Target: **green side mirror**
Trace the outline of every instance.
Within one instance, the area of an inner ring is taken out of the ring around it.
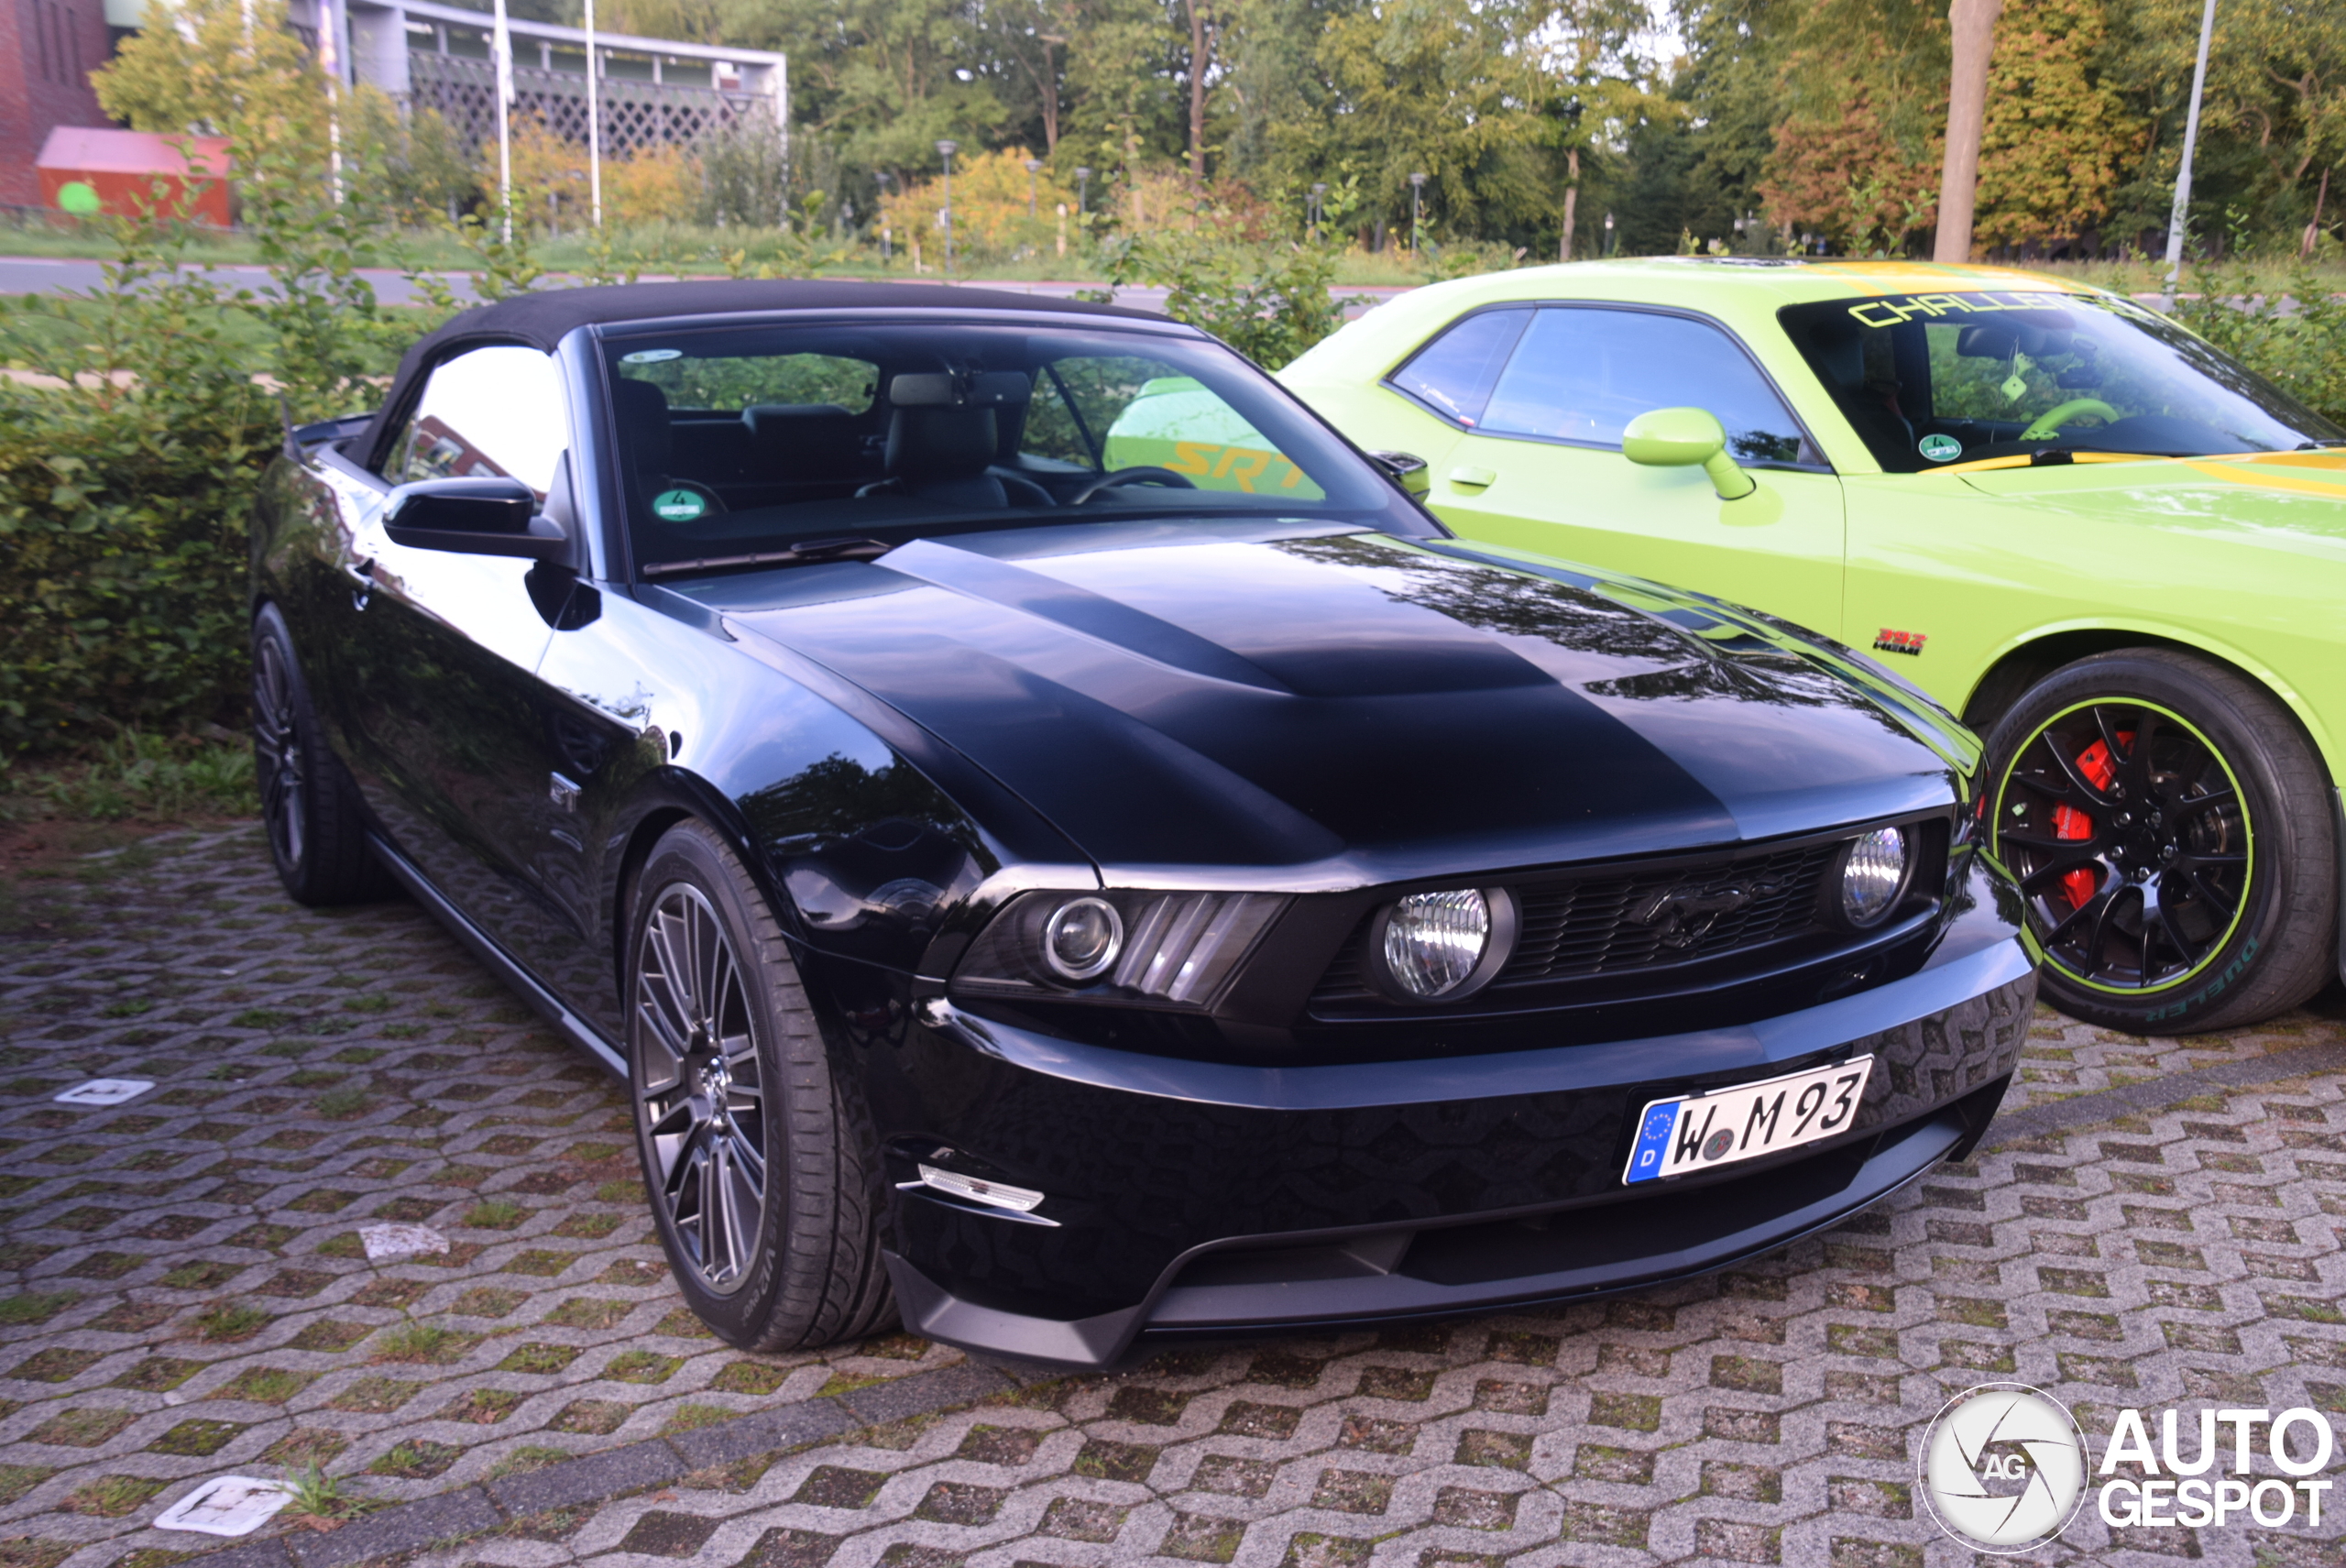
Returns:
[[[1726,432],[1716,417],[1699,408],[1684,407],[1651,410],[1635,418],[1625,429],[1622,445],[1623,455],[1633,463],[1654,466],[1703,466],[1722,499],[1738,499],[1754,492],[1757,482],[1738,467],[1726,451]]]

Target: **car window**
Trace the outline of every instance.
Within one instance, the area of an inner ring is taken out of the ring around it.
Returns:
[[[1459,424],[1471,429],[1479,425],[1495,385],[1533,312],[1529,309],[1485,310],[1462,318],[1424,347],[1389,378],[1390,384]]]
[[[2178,456],[2284,450],[2346,439],[2341,430],[2206,343],[2130,301],[2106,296],[1995,291],[1891,296],[1786,307],[1779,316],[1788,334],[1885,471],[1899,472],[2045,450]]]
[[[654,347],[621,355],[617,367],[618,375],[660,387],[671,409],[737,413],[751,406],[833,407],[853,415],[867,411],[876,397],[879,367],[868,359],[836,354],[801,353],[755,356],[688,356],[674,347]]]
[[[1479,427],[1486,433],[1524,436],[1617,448],[1625,428],[1636,416],[1658,408],[1699,406],[1717,417],[1727,433],[1729,454],[1747,462],[1815,463],[1799,425],[1742,349],[1720,329],[1694,319],[1649,312],[1583,307],[1542,307],[1518,340],[1489,398]]]
[[[509,476],[524,481],[543,499],[568,443],[565,406],[559,373],[550,356],[527,347],[502,345],[473,349],[435,367],[395,444],[384,476],[395,484],[449,477]]]
[[[746,323],[617,334],[605,341],[612,417],[630,538],[638,568],[654,578],[823,552],[866,552],[942,533],[1135,516],[1226,515],[1267,507],[1420,536],[1434,528],[1395,488],[1257,368],[1211,340],[1148,330],[886,319],[842,323]]]
[[[1299,465],[1209,386],[1164,361],[1137,356],[1075,356],[1046,363],[1039,376],[1021,452],[1034,457],[1076,461],[1108,471],[1157,466],[1182,476],[1198,489],[1284,496],[1302,500],[1323,500],[1325,493]]]

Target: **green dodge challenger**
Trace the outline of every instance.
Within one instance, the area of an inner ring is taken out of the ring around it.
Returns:
[[[1537,269],[1434,285],[1400,297],[1317,345],[1280,375],[1363,447],[1422,458],[1426,501],[1459,534],[1496,552],[1564,557],[1734,600],[1875,654],[1988,735],[1982,797],[1992,850],[2022,887],[2049,999],[2075,1015],[2128,1032],[2169,1034],[2241,1025],[2304,1002],[2340,967],[2341,780],[2346,778],[2346,433],[2186,331],[2125,297],[2041,276],[1987,268],[1683,258]]]

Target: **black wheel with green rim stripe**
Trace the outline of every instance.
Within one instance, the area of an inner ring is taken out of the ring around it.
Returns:
[[[2171,1035],[2243,1025],[2299,1003],[2333,972],[2337,890],[2335,826],[2326,773],[2290,714],[2260,688],[2223,666],[2163,649],[2139,649],[2094,657],[2058,670],[2023,696],[1989,737],[1990,850],[2020,886],[2031,932],[2043,952],[2042,994],[2069,1014],[2129,1033]]]

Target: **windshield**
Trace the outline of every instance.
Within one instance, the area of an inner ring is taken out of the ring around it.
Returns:
[[[1782,325],[1885,471],[1902,472],[2045,450],[2180,456],[2288,450],[2346,438],[2346,433],[2209,345],[2141,306],[2117,297],[1990,292],[1893,296],[1792,306],[1779,313]]]
[[[737,327],[615,335],[606,342],[631,540],[639,570],[652,578],[781,560],[873,554],[910,539],[970,530],[1148,514],[1275,513],[1427,536],[1439,531],[1391,485],[1255,367],[1212,341],[1146,332],[928,322]]]

